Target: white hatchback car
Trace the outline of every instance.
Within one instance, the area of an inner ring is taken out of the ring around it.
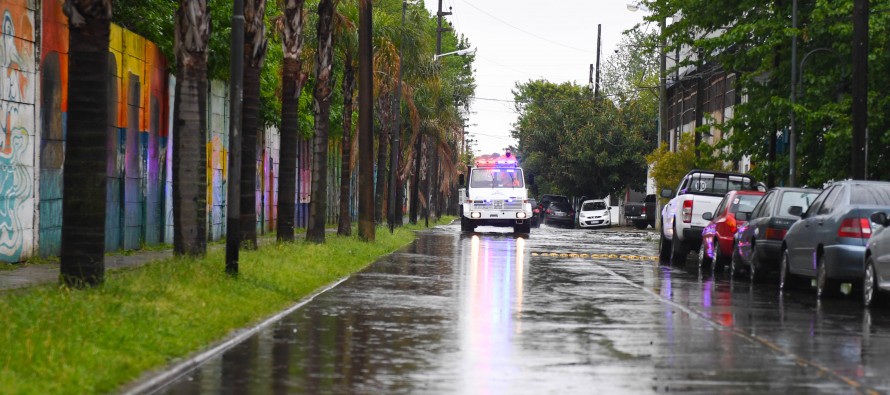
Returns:
[[[587,200],[582,203],[579,213],[578,223],[581,228],[606,227],[611,227],[611,207],[603,200]]]

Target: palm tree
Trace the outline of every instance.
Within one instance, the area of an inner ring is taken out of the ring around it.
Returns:
[[[318,6],[317,36],[318,46],[314,71],[315,75],[315,86],[313,91],[315,120],[315,134],[312,173],[312,184],[309,220],[307,231],[307,241],[319,243],[325,243],[325,225],[327,178],[328,140],[330,121],[330,109],[332,88],[333,34],[334,0],[320,0]]]
[[[66,0],[63,8],[69,19],[69,92],[77,92],[68,97],[68,130],[63,179],[64,189],[60,279],[64,284],[75,287],[96,286],[104,280],[105,219],[106,185],[106,138],[111,113],[108,98],[109,84],[109,56],[108,49],[112,11],[112,0]]]
[[[257,181],[256,174],[258,144],[257,137],[261,127],[260,116],[260,77],[263,61],[265,57],[267,45],[266,32],[264,20],[265,10],[265,0],[246,0],[244,10],[245,23],[243,87],[242,118],[242,135],[241,146],[242,150],[241,171],[241,178],[240,225],[242,245],[248,248],[256,248],[256,229],[257,225],[256,196]]]
[[[279,29],[281,33],[284,56],[282,72],[282,99],[281,145],[280,152],[278,206],[279,214],[277,226],[277,240],[282,241],[293,241],[296,199],[296,169],[299,128],[298,112],[299,100],[307,75],[302,72],[302,62],[300,58],[304,40],[302,32],[304,24],[303,7],[305,0],[285,0],[284,13],[278,21]]]
[[[359,153],[360,157],[359,164],[359,237],[364,240],[370,242],[376,239],[373,213],[374,206],[373,185],[373,68],[372,24],[373,5],[372,0],[359,0]]]
[[[357,64],[355,57],[358,49],[357,25],[354,21],[357,17],[357,10],[352,2],[348,3],[341,3],[344,9],[337,14],[337,46],[342,54],[344,67],[342,86],[344,104],[343,109],[343,132],[341,152],[341,171],[338,228],[338,235],[345,236],[351,235],[350,190],[354,156],[352,152],[354,140],[352,137],[354,104],[354,97],[356,86],[355,76]]]
[[[206,116],[208,83],[207,74],[208,46],[210,19],[206,0],[181,0],[176,15],[175,42],[177,69],[173,118],[173,196],[174,252],[179,255],[199,256],[206,252],[206,166]]]

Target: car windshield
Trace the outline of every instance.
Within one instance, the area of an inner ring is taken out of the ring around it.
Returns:
[[[798,206],[802,208],[804,213],[816,198],[820,194],[817,192],[790,192],[790,191],[783,194],[779,209],[779,215],[791,215],[789,212],[790,207],[794,206]]]
[[[752,212],[754,207],[758,203],[762,196],[760,195],[736,195],[729,209],[730,213],[743,212]]]
[[[475,188],[520,188],[524,187],[522,172],[520,169],[473,169],[471,174],[470,187]]]
[[[852,195],[852,204],[871,205],[890,205],[890,184],[859,184],[853,186]]]
[[[689,178],[689,182],[686,188],[682,193],[710,194],[715,195],[725,195],[727,192],[735,190],[755,190],[754,179],[745,176],[735,175],[727,175],[703,173],[695,173]]]
[[[583,204],[581,211],[586,211],[603,210],[607,209],[605,203],[600,201],[601,202],[587,202]]]

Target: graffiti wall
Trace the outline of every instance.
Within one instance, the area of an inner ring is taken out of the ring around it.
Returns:
[[[31,256],[35,240],[34,228],[35,198],[35,148],[38,140],[36,134],[36,92],[37,80],[35,62],[35,21],[36,7],[33,1],[20,0],[2,2],[2,39],[0,43],[0,137],[0,255],[14,262]]]
[[[19,262],[33,255],[52,256],[60,253],[63,190],[62,185],[67,130],[68,40],[67,18],[62,11],[62,0],[0,0],[3,21],[0,54],[0,162],[0,261]],[[172,241],[172,115],[175,78],[168,74],[168,62],[155,45],[136,34],[118,26],[112,26],[108,57],[110,90],[107,147],[106,250],[135,249]],[[207,175],[208,240],[218,240],[225,236],[229,113],[229,92],[225,81],[212,81],[208,92]],[[263,233],[276,229],[280,135],[277,129],[271,127],[263,133],[258,145],[256,198],[258,232]],[[307,223],[311,177],[311,143],[301,139],[298,154],[296,226],[304,227]],[[340,142],[331,142],[329,183],[328,220],[335,224],[339,179]]]

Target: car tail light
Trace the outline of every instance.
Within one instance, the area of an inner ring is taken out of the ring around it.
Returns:
[[[547,214],[552,214],[552,210],[548,209],[546,211]]]
[[[534,211],[532,212],[536,213],[540,213],[540,210],[537,208],[536,208],[532,210]]]
[[[843,220],[838,232],[838,236],[841,237],[869,239],[871,235],[871,229],[869,219],[865,218],[848,218]]]
[[[691,223],[692,217],[693,201],[691,200],[687,200],[683,202],[682,215],[682,219],[684,223]]]
[[[783,240],[787,232],[787,229],[783,229],[771,228],[767,227],[765,234],[766,239],[771,240]]]
[[[647,214],[647,210],[645,206],[643,206],[642,209],[641,214],[645,214],[643,215]]]
[[[727,214],[726,225],[728,226],[730,233],[734,234],[736,232],[738,223],[737,222],[734,216],[735,215],[730,214],[728,216]]]

